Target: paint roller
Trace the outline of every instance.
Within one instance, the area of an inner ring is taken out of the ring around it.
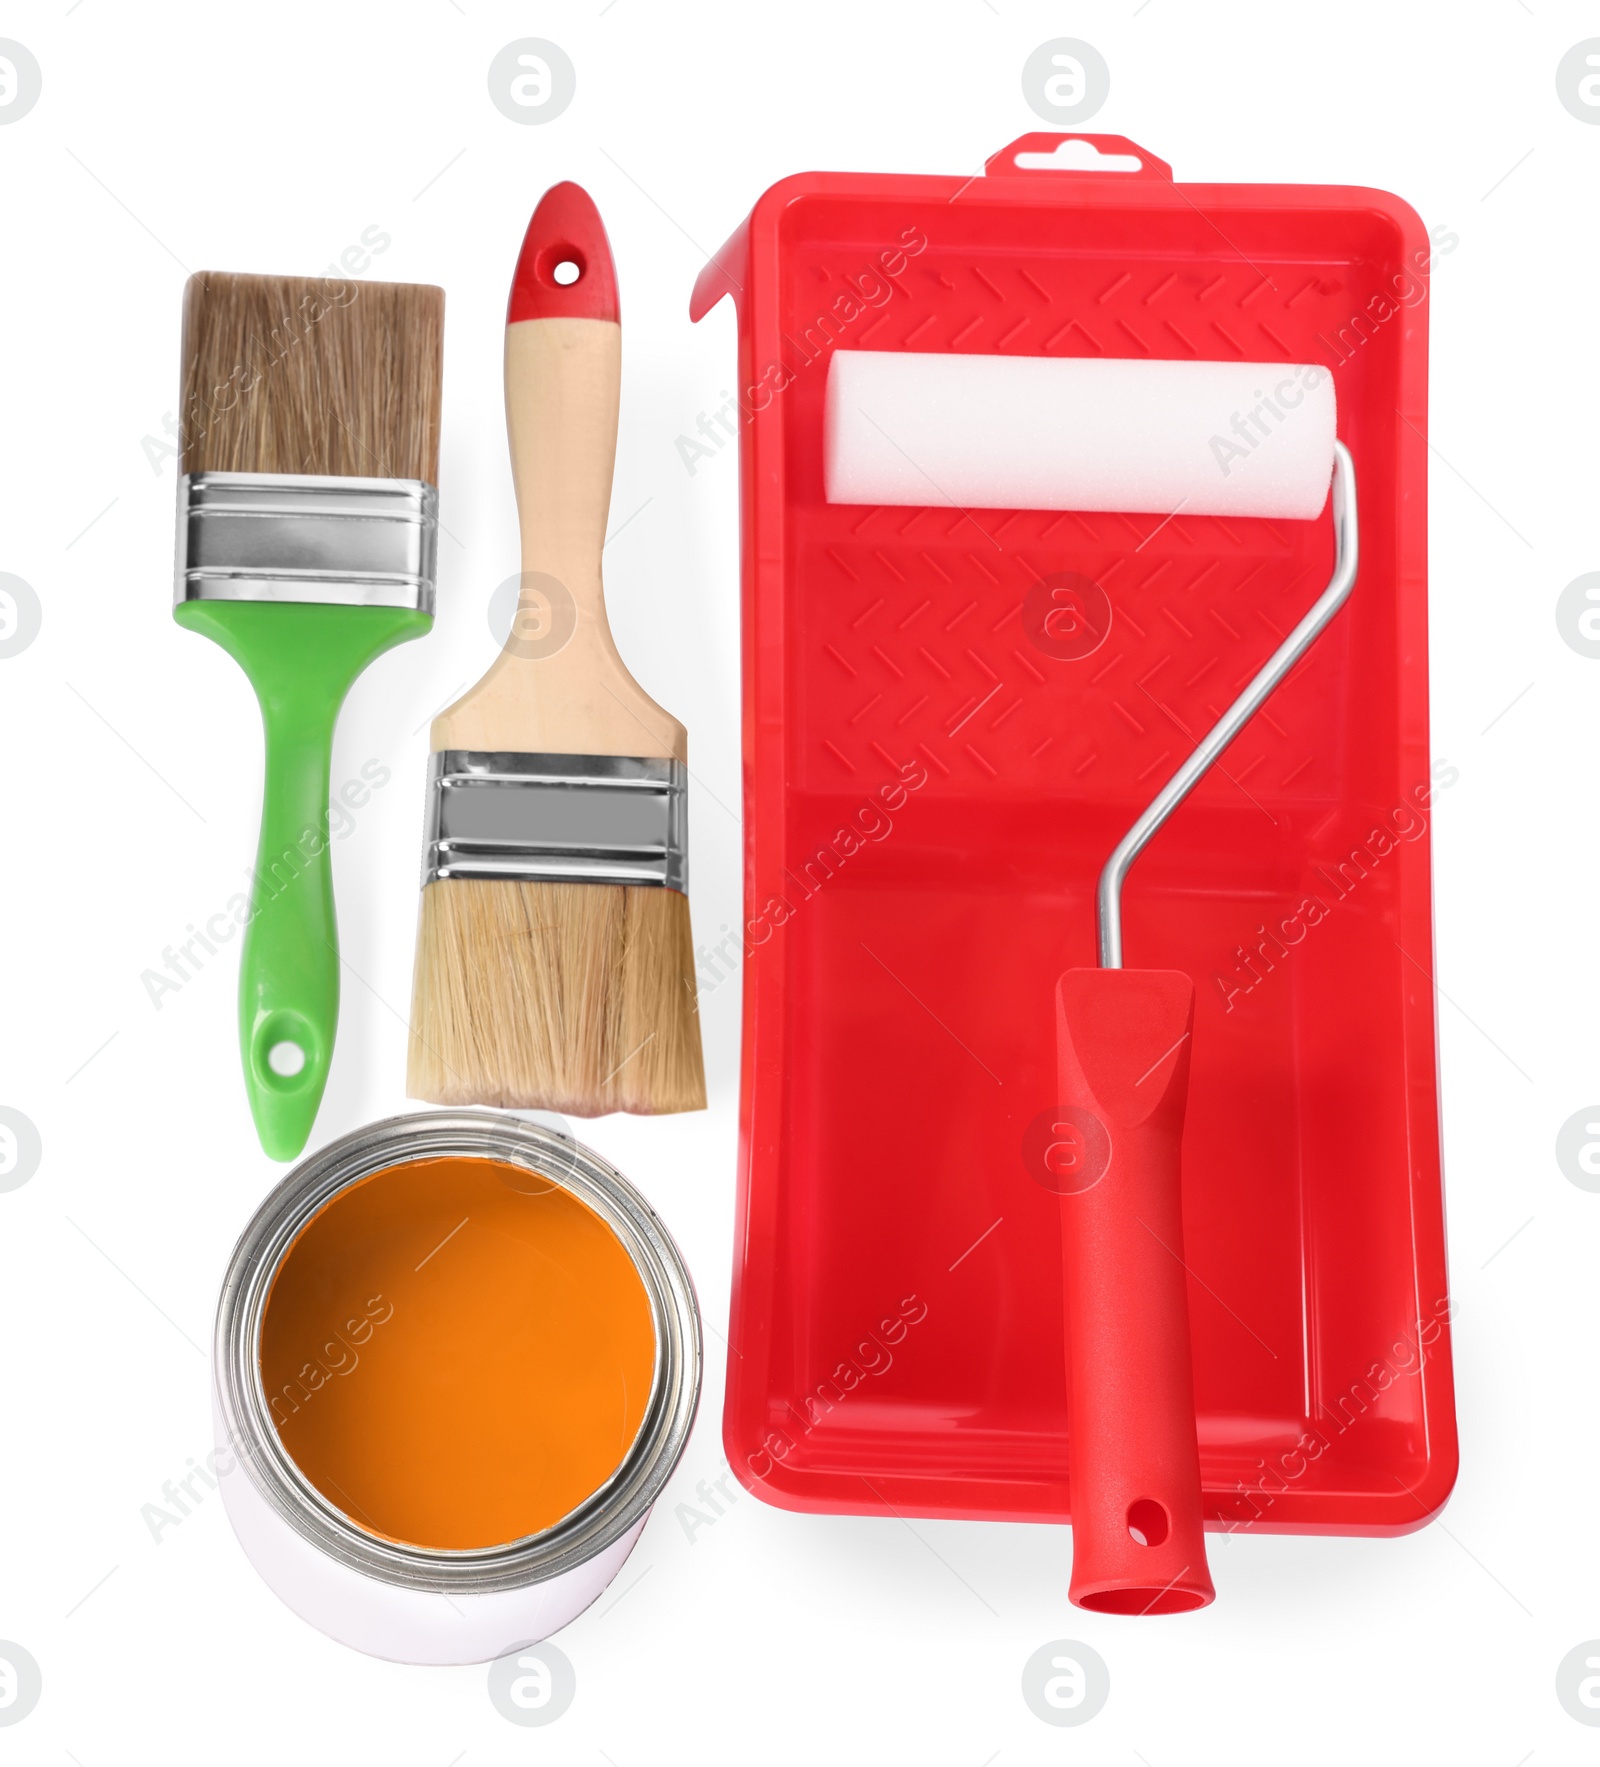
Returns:
[[[1194,1002],[1193,982],[1184,972],[1123,968],[1120,891],[1131,863],[1336,614],[1356,579],[1358,533],[1353,461],[1337,435],[1332,376],[1314,365],[839,351],[831,361],[825,404],[825,490],[830,503],[996,508],[1315,520],[1331,499],[1336,561],[1326,589],[1139,817],[1103,866],[1095,898],[1099,968],[1066,971],[1056,987],[1058,1103],[1065,1170],[1061,1203],[1073,1554],[1070,1600],[1094,1611],[1136,1614],[1188,1611],[1214,1599],[1204,1544],[1182,1227],[1180,1168]]]

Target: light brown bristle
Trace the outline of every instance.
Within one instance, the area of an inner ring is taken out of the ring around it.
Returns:
[[[651,1114],[703,1109],[706,1101],[688,900],[673,888],[440,878],[423,889],[415,974],[407,1087],[410,1096],[443,1105],[487,1105],[592,1116],[617,1111]]]
[[[185,291],[182,399],[183,472],[230,471],[414,479],[437,485],[442,371],[443,291],[434,286],[202,272],[190,278]]]

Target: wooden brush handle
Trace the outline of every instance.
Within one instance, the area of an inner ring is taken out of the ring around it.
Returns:
[[[568,586],[583,611],[605,622],[601,566],[612,486],[620,392],[621,328],[618,322],[593,318],[547,317],[512,323],[506,331],[505,376],[507,426],[521,534],[523,572],[550,574]]]
[[[602,222],[587,194],[571,183],[553,186],[535,210],[520,255],[510,308],[505,361],[508,430],[521,531],[523,580],[517,618],[502,654],[481,682],[433,721],[433,749],[465,749],[686,758],[686,732],[634,681],[615,648],[606,615],[601,570],[616,445],[620,382],[621,338],[614,267]],[[577,280],[558,283],[554,271],[564,263],[578,266]]]

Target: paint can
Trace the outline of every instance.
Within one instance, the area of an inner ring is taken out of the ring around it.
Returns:
[[[691,1280],[678,1249],[648,1204],[608,1162],[564,1134],[517,1118],[478,1111],[439,1111],[396,1117],[357,1131],[306,1159],[269,1195],[237,1243],[221,1292],[215,1329],[213,1396],[221,1489],[232,1525],[256,1569],[292,1610],[325,1633],[368,1654],[406,1663],[458,1664],[487,1661],[549,1635],[590,1606],[620,1569],[684,1449],[697,1406],[702,1364],[700,1321]],[[363,1527],[313,1484],[286,1446],[262,1377],[262,1332],[273,1284],[307,1225],[351,1189],[427,1160],[491,1161],[512,1169],[509,1181],[559,1187],[597,1216],[625,1250],[648,1298],[655,1343],[650,1391],[637,1430],[610,1477],[552,1525],[501,1544],[459,1550],[413,1545]]]

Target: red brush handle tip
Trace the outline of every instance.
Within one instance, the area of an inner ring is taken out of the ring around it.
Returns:
[[[582,187],[570,181],[553,185],[540,200],[529,223],[517,263],[509,302],[507,324],[546,318],[588,318],[619,322],[620,314],[615,267],[605,228],[594,202]]]

